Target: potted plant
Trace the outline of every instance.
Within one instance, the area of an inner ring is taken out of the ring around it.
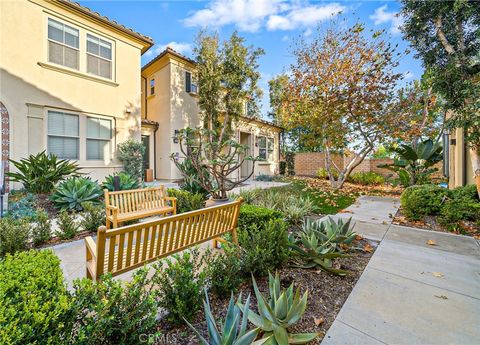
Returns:
[[[187,181],[193,179],[209,193],[210,199],[205,206],[210,206],[228,201],[228,192],[248,179],[253,175],[254,164],[247,175],[237,180],[236,172],[246,160],[256,161],[254,157],[247,155],[248,146],[237,143],[234,126],[241,116],[255,117],[258,113],[258,106],[256,101],[260,94],[257,84],[260,76],[257,59],[264,51],[244,45],[244,40],[235,33],[226,41],[220,44],[218,35],[208,35],[201,33],[198,38],[194,52],[196,56],[196,77],[198,85],[198,101],[201,112],[201,126],[179,130],[176,135],[183,158],[174,153],[170,157]],[[193,175],[189,169],[183,169],[185,159],[189,161],[189,165],[196,171]]]

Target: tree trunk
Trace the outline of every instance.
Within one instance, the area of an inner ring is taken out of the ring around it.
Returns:
[[[480,198],[480,149],[478,149],[470,148],[470,154],[474,176],[478,194]]]

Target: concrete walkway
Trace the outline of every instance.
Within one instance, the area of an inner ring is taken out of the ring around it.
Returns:
[[[473,238],[392,225],[390,216],[399,205],[394,199],[362,197],[344,213],[334,216],[343,218],[351,216],[356,220],[356,230],[368,238],[382,241],[377,249],[366,268],[325,337],[321,345],[373,344],[480,344],[480,244]],[[426,241],[433,241],[434,245],[429,245]]]

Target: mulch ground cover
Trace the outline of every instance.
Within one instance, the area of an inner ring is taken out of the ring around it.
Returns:
[[[480,241],[480,226],[472,222],[466,221],[460,222],[456,228],[452,230],[447,228],[446,226],[439,223],[437,216],[426,216],[421,220],[416,221],[407,219],[403,212],[401,207],[397,212],[393,220],[392,224],[422,229],[435,231],[449,233],[471,236]]]
[[[343,277],[330,274],[324,271],[293,268],[286,266],[278,270],[283,288],[287,288],[294,281],[296,286],[300,287],[302,294],[305,290],[309,291],[308,303],[306,311],[302,318],[297,324],[290,328],[290,333],[319,332],[319,337],[310,344],[319,344],[325,335],[366,266],[377,244],[376,242],[359,239],[353,246],[366,249],[349,251],[350,257],[337,259],[335,267],[349,270],[351,273]],[[200,344],[198,339],[188,326],[172,327],[165,321],[160,321],[158,329],[162,334],[158,340],[158,344],[178,345],[193,344]],[[210,305],[217,321],[224,320],[230,296],[220,298],[209,292]],[[191,324],[208,340],[208,334],[203,309],[196,314]],[[240,287],[234,298],[241,292],[244,299],[251,293],[250,308],[256,310],[256,301],[250,279]],[[268,277],[255,279],[263,295],[268,297]]]

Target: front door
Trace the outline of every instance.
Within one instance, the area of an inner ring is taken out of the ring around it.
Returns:
[[[252,155],[251,146],[251,135],[250,133],[240,132],[240,144],[245,145],[249,147],[246,152],[246,156],[248,156]],[[240,177],[243,178],[247,176],[251,173],[252,165],[252,161],[248,160],[246,160],[242,163],[240,171]]]
[[[142,143],[145,148],[145,150],[143,156],[143,162],[144,170],[149,169],[150,167],[149,163],[150,151],[150,136],[144,135],[142,135],[141,140],[142,138]]]

